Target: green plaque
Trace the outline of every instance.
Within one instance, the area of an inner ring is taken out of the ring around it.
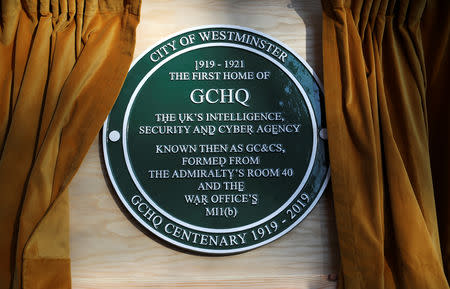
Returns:
[[[117,101],[104,125],[103,134],[103,146],[106,165],[110,179],[122,203],[134,218],[153,234],[179,247],[204,253],[223,254],[241,252],[267,244],[291,230],[309,213],[318,201],[327,184],[329,177],[325,122],[321,107],[322,92],[320,82],[305,61],[280,42],[262,33],[243,27],[217,25],[196,28],[181,32],[162,41],[148,50],[133,63]]]

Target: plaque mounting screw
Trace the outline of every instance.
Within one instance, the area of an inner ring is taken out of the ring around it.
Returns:
[[[120,138],[120,133],[118,131],[114,130],[115,131],[111,131],[109,134],[109,139],[113,142],[117,142]]]

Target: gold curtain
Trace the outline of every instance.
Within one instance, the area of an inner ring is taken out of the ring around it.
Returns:
[[[135,30],[139,20],[140,0],[2,0],[0,8],[1,21],[0,40],[0,254],[0,288],[70,288],[69,213],[67,187],[103,123],[118,94],[132,59],[135,41]]]
[[[323,44],[325,99],[334,202],[341,260],[341,271],[339,288],[449,288],[445,273],[448,269],[449,246],[449,147],[450,104],[448,91],[449,67],[450,1],[400,0],[375,0],[371,1],[323,0]]]

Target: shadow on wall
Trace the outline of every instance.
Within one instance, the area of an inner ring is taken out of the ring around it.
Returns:
[[[295,10],[295,11],[304,22],[306,33],[305,37],[306,43],[306,60],[311,66],[323,84],[323,67],[322,44],[322,10],[320,1],[311,1],[307,2],[299,0],[291,0],[291,3],[287,7]],[[331,262],[334,268],[338,268],[339,260],[339,252],[336,227],[332,193],[330,180],[330,182],[322,197],[326,203],[327,211],[326,218],[328,221],[328,228],[321,228],[321,230],[327,230],[328,240],[328,247],[331,248],[330,255],[324,255],[324,262]],[[328,277],[329,281],[337,281],[337,272],[329,272],[331,273]]]
[[[305,38],[306,40],[306,54],[305,59],[312,67],[321,81],[323,80],[322,57],[322,22],[321,5],[320,1],[309,1],[291,0],[290,4],[288,4],[288,8],[296,10],[295,11],[303,21],[305,26],[306,32]]]

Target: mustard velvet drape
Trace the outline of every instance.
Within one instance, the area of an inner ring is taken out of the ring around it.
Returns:
[[[338,288],[404,288],[431,289],[448,288],[445,270],[448,274],[449,242],[449,171],[450,96],[448,87],[450,78],[449,63],[450,1],[392,0],[353,1],[349,0],[323,0],[323,47],[325,99],[334,202],[341,259],[341,274]]]
[[[70,288],[69,221],[68,195],[66,189],[102,125],[119,92],[132,59],[135,41],[135,30],[139,20],[140,0],[1,0],[0,45],[0,271],[0,288]]]

